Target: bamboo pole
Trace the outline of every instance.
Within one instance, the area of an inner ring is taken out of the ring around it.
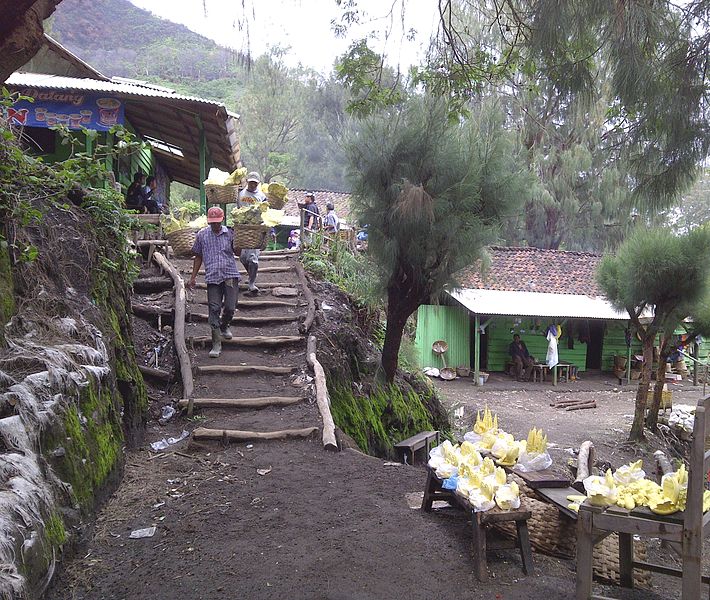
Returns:
[[[174,282],[175,292],[174,324],[173,329],[175,347],[178,356],[183,384],[183,398],[188,400],[188,416],[192,416],[193,408],[192,400],[194,388],[194,384],[191,365],[185,342],[185,329],[186,295],[184,282],[177,270],[160,252],[154,252],[153,258],[159,266],[169,273]]]
[[[317,404],[323,421],[322,437],[323,441],[323,445],[326,450],[337,451],[338,449],[335,433],[335,427],[330,407],[330,401],[327,388],[324,370],[322,366],[316,357],[316,340],[315,336],[310,336],[307,343],[307,360],[309,364],[313,369],[315,381],[316,395]]]

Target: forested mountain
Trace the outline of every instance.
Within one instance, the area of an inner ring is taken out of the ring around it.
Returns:
[[[48,33],[84,60],[107,75],[141,79],[173,88],[180,92],[221,101],[241,116],[242,157],[247,167],[260,171],[265,180],[275,177],[295,187],[347,191],[342,140],[351,120],[344,111],[348,92],[333,78],[302,69],[289,69],[282,63],[283,50],[276,50],[253,61],[239,53],[223,47],[183,26],[157,17],[125,0],[64,0],[46,26]]]

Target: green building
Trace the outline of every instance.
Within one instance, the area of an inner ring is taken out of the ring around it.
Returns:
[[[446,341],[449,348],[446,357],[449,366],[466,366],[474,370],[505,371],[510,358],[508,348],[514,334],[519,334],[533,356],[540,362],[545,362],[548,344],[546,335],[549,325],[561,325],[562,331],[558,344],[559,361],[576,366],[579,371],[612,371],[616,354],[625,357],[642,353],[640,343],[634,336],[629,349],[626,343],[626,330],[629,325],[628,314],[615,310],[603,296],[594,276],[601,257],[595,254],[521,247],[490,247],[490,265],[482,271],[480,265],[475,265],[458,274],[459,288],[447,290],[439,305],[426,305],[419,308],[417,319],[416,344],[422,366],[441,367],[441,358],[432,351],[432,343],[438,340]]]
[[[137,171],[157,176],[159,197],[169,201],[170,182],[175,181],[200,189],[203,208],[205,201],[203,182],[212,166],[231,172],[240,165],[240,150],[238,136],[238,115],[229,112],[223,104],[209,100],[177,94],[174,90],[140,81],[106,77],[46,35],[44,43],[38,54],[21,70],[12,74],[4,84],[10,91],[32,99],[19,101],[10,110],[10,122],[22,129],[28,150],[42,156],[48,163],[68,159],[70,147],[62,144],[59,134],[51,128],[62,124],[74,131],[81,149],[90,149],[93,142],[84,136],[83,129],[97,130],[97,142],[111,146],[115,141],[109,129],[115,125],[122,125],[145,143],[140,151],[107,164],[124,191]]]

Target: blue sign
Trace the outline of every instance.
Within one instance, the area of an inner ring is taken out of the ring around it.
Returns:
[[[125,121],[124,104],[122,100],[108,96],[61,90],[39,90],[34,88],[16,90],[22,95],[34,98],[34,102],[23,100],[17,102],[7,110],[10,124],[23,126],[48,128],[63,124],[72,130],[82,128],[105,131],[116,125],[122,125]]]

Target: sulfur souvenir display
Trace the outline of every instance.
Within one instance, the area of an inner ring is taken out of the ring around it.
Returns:
[[[580,504],[586,501],[593,506],[606,507],[614,505],[630,510],[640,506],[647,507],[653,512],[660,515],[668,515],[685,509],[688,483],[688,475],[684,465],[674,472],[665,474],[660,484],[647,479],[640,460],[623,466],[612,473],[611,468],[602,476],[589,476],[583,481],[586,495],[571,495],[566,498],[570,503],[567,507],[578,512]],[[710,510],[710,491],[705,490],[703,497],[703,512]]]
[[[454,445],[448,440],[430,451],[429,467],[434,470],[437,477],[444,480],[443,487],[455,491],[457,495],[466,499],[477,512],[487,511],[496,506],[502,510],[514,510],[520,507],[520,490],[518,484],[509,477],[503,467],[516,467],[521,458],[525,458],[526,470],[541,470],[549,467],[551,463],[547,449],[547,438],[542,431],[534,428],[529,432],[527,440],[515,441],[514,436],[499,429],[498,418],[487,407],[481,415],[479,411],[472,431],[465,434],[463,443]]]

